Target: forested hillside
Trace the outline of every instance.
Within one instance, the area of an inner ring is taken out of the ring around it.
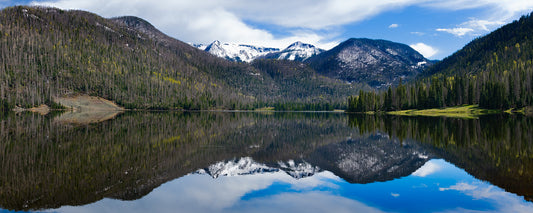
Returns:
[[[0,14],[0,109],[11,109],[16,106],[29,107],[45,104],[54,106],[54,97],[69,95],[87,94],[112,100],[127,108],[154,109],[250,109],[294,99],[306,105],[320,99],[325,95],[316,93],[308,93],[303,97],[286,86],[296,88],[301,86],[277,81],[263,69],[257,69],[247,64],[236,63],[223,60],[163,34],[147,22],[135,17],[126,17],[106,19],[85,11],[65,11],[53,8],[29,7],[18,7],[5,8]],[[333,89],[337,97],[326,99],[331,102],[340,103],[344,102],[345,94],[354,93],[355,89],[340,82],[327,79],[317,78],[310,87],[325,87]]]
[[[267,75],[280,85],[279,90],[266,102],[274,103],[274,107],[279,110],[294,110],[298,111],[305,110],[330,110],[342,108],[343,103],[338,101],[340,99],[355,92],[354,88],[371,89],[363,84],[348,84],[318,74],[306,64],[298,61],[267,59],[255,59],[251,65]],[[283,98],[285,94],[293,94],[293,98]]]
[[[422,73],[414,83],[400,85],[394,89],[390,88],[385,92],[378,93],[374,92],[361,92],[359,96],[349,98],[349,111],[386,111],[419,108],[417,109],[435,108],[468,104],[477,104],[481,108],[506,110],[511,108],[518,109],[533,105],[533,35],[533,15],[527,15],[483,37],[476,39],[454,54],[439,62]]]

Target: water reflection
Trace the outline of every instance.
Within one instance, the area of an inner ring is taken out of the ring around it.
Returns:
[[[55,212],[115,212],[119,211],[136,212],[154,211],[159,212],[275,212],[279,211],[290,212],[451,212],[480,211],[503,212],[532,212],[533,204],[525,201],[520,197],[506,192],[487,183],[477,180],[462,170],[443,160],[430,160],[415,173],[425,173],[423,177],[414,174],[395,181],[364,184],[351,184],[327,171],[321,172],[309,177],[301,179],[296,179],[282,171],[276,171],[233,176],[220,176],[215,180],[207,174],[191,174],[164,184],[145,197],[135,201],[125,203],[117,200],[105,199],[100,202],[81,207],[65,207],[53,210]],[[432,172],[420,172],[423,170]]]
[[[533,201],[533,130],[533,118],[529,117],[502,115],[482,117],[478,120],[468,120],[448,118],[420,118],[387,116],[383,117],[373,116],[352,116],[349,122],[351,126],[357,129],[362,133],[369,132],[382,131],[401,140],[414,139],[420,142],[424,149],[438,157],[443,158],[465,170],[479,179],[488,181],[509,191],[525,197],[529,201]]]
[[[121,114],[115,119],[99,123],[83,125],[65,125],[60,122],[55,122],[54,116],[41,116],[33,114],[7,115],[1,119],[0,142],[0,206],[7,209],[18,210],[34,210],[56,208],[65,205],[83,205],[97,201],[106,197],[123,200],[133,200],[141,198],[163,183],[185,175],[200,168],[205,168],[215,162],[240,156],[249,156],[253,154],[254,158],[267,162],[287,161],[306,154],[320,146],[338,141],[351,129],[346,125],[347,119],[340,114],[280,114],[268,115],[252,113],[177,113],[131,113]]]
[[[533,137],[531,129],[533,119],[524,117],[483,117],[478,120],[468,120],[437,118],[414,118],[359,115],[355,116],[333,113],[187,113],[183,112],[161,113],[133,113],[129,112],[99,123],[80,123],[73,125],[57,122],[60,117],[54,115],[42,116],[32,114],[0,115],[0,204],[2,208],[12,210],[91,211],[130,211],[240,212],[249,210],[270,212],[275,209],[342,212],[357,209],[366,212],[460,211],[464,210],[501,211],[502,202],[512,203],[516,211],[531,210],[531,204],[523,199],[531,200],[533,193]]]

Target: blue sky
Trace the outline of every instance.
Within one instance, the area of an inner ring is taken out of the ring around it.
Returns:
[[[0,7],[15,5],[42,5],[53,6],[64,9],[80,9],[90,11],[105,17],[132,15],[146,19],[168,35],[189,43],[210,43],[216,39],[224,42],[283,48],[296,41],[307,42],[328,50],[348,38],[361,38],[384,39],[407,44],[431,59],[441,59],[453,53],[475,38],[486,34],[499,27],[533,11],[533,1],[529,0],[381,0],[377,1],[355,0],[229,0],[222,1],[214,0],[90,0],[0,0]]]

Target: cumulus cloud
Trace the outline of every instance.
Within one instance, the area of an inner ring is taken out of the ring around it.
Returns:
[[[423,43],[415,43],[417,44],[413,44],[409,46],[414,49],[424,56],[425,58],[429,58],[433,56],[438,53],[438,50],[435,48]],[[430,163],[428,161],[428,163],[426,165]]]
[[[396,28],[400,26],[397,24],[391,24],[391,26],[390,24],[388,28]]]
[[[346,24],[357,22],[387,11],[411,5],[421,0],[394,0],[372,1],[332,0],[325,1],[319,0],[300,0],[288,1],[284,0],[258,1],[241,0],[221,1],[212,0],[192,1],[181,0],[173,1],[168,0],[162,1],[120,0],[50,0],[48,1],[35,1],[31,4],[58,7],[64,9],[81,9],[90,11],[106,17],[125,15],[133,15],[146,19],[164,32],[176,38],[187,42],[202,43],[209,43],[215,40],[234,43],[240,43],[283,48],[295,41],[300,41],[314,44],[319,47],[326,49],[331,48],[341,42],[335,37],[340,34],[339,27]],[[273,26],[284,31],[275,36],[263,26]],[[251,23],[255,23],[252,27]]]
[[[51,1],[35,1],[31,4],[50,6],[66,9],[80,9],[94,12],[105,17],[112,17],[126,15],[138,16],[148,21],[168,35],[187,42],[202,43],[209,43],[215,40],[219,40],[224,42],[239,43],[283,48],[295,41],[300,41],[314,44],[322,48],[328,49],[338,44],[337,40],[333,39],[335,32],[322,33],[311,30],[312,25],[303,25],[296,29],[286,29],[283,36],[277,37],[267,30],[247,24],[248,21],[255,21],[264,24],[284,25],[281,21],[293,23],[298,22],[303,23],[312,20],[303,18],[285,9],[290,4],[296,8],[297,3],[303,3],[299,1],[280,1],[276,3],[269,2],[270,6],[266,7],[264,2],[239,0],[229,1],[217,1],[213,0],[197,1],[165,1],[117,0],[53,0]],[[307,9],[298,9],[302,12],[308,11],[302,15],[309,15],[310,6],[303,6]],[[267,20],[268,16],[282,16],[278,19]],[[330,26],[332,22],[325,22],[317,26]]]
[[[464,25],[451,28],[439,28],[439,31],[448,32],[461,37],[478,29],[486,30],[513,19],[517,14],[533,10],[533,1],[529,0],[387,0],[380,1],[346,0],[273,0],[267,1],[233,0],[224,1],[212,0],[163,0],[157,1],[129,0],[36,0],[31,4],[52,6],[64,9],[80,9],[94,12],[105,17],[128,15],[138,16],[147,20],[167,34],[178,39],[188,42],[201,43],[209,43],[215,40],[234,43],[241,43],[282,48],[297,40],[313,44],[324,49],[329,49],[340,42],[338,36],[344,33],[343,26],[368,19],[385,12],[413,6],[452,10],[479,8],[490,11],[491,17],[486,17],[465,21]],[[391,28],[398,27],[398,24],[391,24]],[[268,29],[275,29],[275,33]]]

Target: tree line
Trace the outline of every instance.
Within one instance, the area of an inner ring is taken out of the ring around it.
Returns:
[[[480,108],[506,110],[509,109],[519,109],[528,106],[533,106],[533,70],[530,68],[522,70],[517,70],[500,74],[493,72],[484,72],[479,75],[465,76],[439,77],[434,77],[429,80],[421,81],[411,84],[400,84],[394,88],[390,87],[385,91],[360,91],[358,96],[352,96],[348,98],[348,111],[353,112],[382,111],[393,111],[411,109],[421,109],[440,108],[465,105],[479,105]],[[528,62],[528,67],[532,64]]]

